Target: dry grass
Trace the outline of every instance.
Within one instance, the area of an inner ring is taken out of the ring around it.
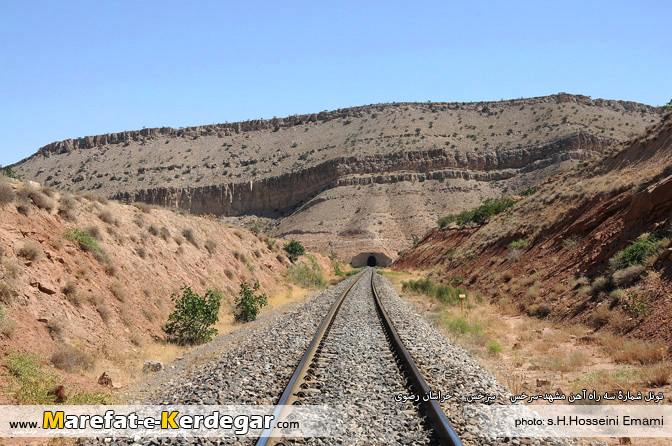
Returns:
[[[190,228],[187,228],[182,231],[182,236],[189,242],[194,246],[198,248],[198,243],[197,243],[194,231]]]
[[[110,290],[115,298],[119,301],[123,303],[126,302],[126,292],[122,284],[118,281],[114,281],[110,286]]]
[[[65,219],[65,220],[72,221],[76,220],[76,213],[75,213],[77,201],[74,198],[72,194],[68,193],[63,193],[59,199],[58,212],[57,210],[58,215]]]
[[[629,339],[609,334],[604,334],[598,337],[598,340],[605,350],[612,358],[616,363],[627,363],[654,364],[664,360],[667,352],[667,345],[662,341],[657,341],[649,342],[638,339]]]
[[[49,212],[55,207],[54,201],[37,189],[28,183],[24,183],[18,191],[17,195],[22,202],[32,202],[36,206]]]
[[[0,207],[4,206],[14,201],[16,197],[16,193],[10,183],[5,180],[0,180]]]
[[[134,206],[144,213],[150,213],[152,209],[151,205],[141,202],[140,202],[133,203],[133,207]]]
[[[587,366],[590,364],[590,356],[584,352],[579,350],[571,352],[568,356],[561,354],[558,352],[549,352],[549,354],[540,361],[541,366],[546,370],[564,372],[564,373],[574,371]]]
[[[94,361],[92,357],[76,348],[68,345],[63,345],[54,353],[53,353],[50,359],[54,366],[62,370],[72,373],[76,373],[81,371],[90,369],[93,365]]]
[[[216,252],[216,248],[217,246],[215,242],[213,240],[209,239],[207,241],[206,239],[205,245],[204,245],[209,254],[212,255]]]
[[[18,256],[26,259],[26,260],[35,262],[40,260],[44,256],[44,252],[41,246],[37,243],[30,241],[26,241],[17,253]]]
[[[16,296],[16,292],[11,285],[5,282],[0,282],[0,303],[7,305],[11,305],[14,301]]]
[[[165,242],[166,240],[167,242],[171,235],[169,230],[167,227],[164,226],[160,229],[159,234],[160,236]]]
[[[643,371],[644,382],[647,386],[660,387],[671,383],[670,376],[672,373],[672,363],[667,361],[648,366]]]
[[[110,320],[110,311],[103,299],[99,296],[95,295],[96,296],[91,296],[90,300],[96,310],[105,324],[108,324]]]
[[[110,210],[106,209],[102,211],[101,211],[99,215],[97,216],[101,219],[100,220],[107,224],[113,224],[118,226],[119,224],[118,220],[115,219]]]
[[[18,212],[25,216],[29,216],[32,210],[32,207],[29,201],[21,201],[17,204],[16,208]]]

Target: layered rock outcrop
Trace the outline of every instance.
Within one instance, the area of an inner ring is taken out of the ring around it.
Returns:
[[[393,183],[403,181],[443,180],[456,178],[489,181],[509,178],[520,172],[527,172],[569,159],[585,160],[615,145],[613,140],[585,133],[578,133],[541,146],[531,146],[503,151],[462,152],[439,149],[424,151],[395,152],[391,154],[360,157],[343,157],[331,160],[310,168],[260,180],[225,184],[183,188],[159,187],[115,194],[114,198],[127,202],[138,201],[173,208],[196,214],[212,214],[220,216],[237,216],[249,214],[271,217],[283,216],[325,189],[347,185],[359,185]]]

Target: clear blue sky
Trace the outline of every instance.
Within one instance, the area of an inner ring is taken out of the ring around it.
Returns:
[[[32,154],[41,146],[56,140],[148,127],[197,125],[305,113],[373,103],[400,101],[481,101],[545,95],[562,92],[662,105],[672,98],[672,38],[670,33],[671,1],[431,1],[344,1],[334,2],[256,1],[58,1],[0,0],[0,164],[8,165]]]

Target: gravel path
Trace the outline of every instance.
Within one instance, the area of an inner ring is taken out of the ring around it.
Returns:
[[[446,341],[445,337],[414,309],[410,303],[400,298],[389,280],[378,274],[374,278],[377,292],[386,311],[404,344],[409,351],[432,391],[439,391],[443,394],[453,394],[452,398],[441,403],[442,408],[465,445],[491,445],[503,443],[503,439],[496,441],[479,436],[479,429],[473,419],[465,418],[463,412],[464,405],[470,405],[470,408],[478,410],[479,404],[469,403],[464,400],[477,394],[490,395],[498,395],[498,400],[493,404],[503,404],[511,395],[507,388],[498,383],[490,373],[481,367],[467,351]],[[504,444],[559,445],[575,444],[571,441],[558,439],[522,439],[514,438]]]
[[[410,402],[395,402],[395,396],[409,394],[376,314],[369,282],[370,270],[347,297],[327,336],[318,363],[317,379],[305,393],[302,404],[325,404],[338,407],[343,416],[336,419],[348,433],[346,437],[329,439],[310,438],[292,440],[297,444],[395,444],[433,444],[415,404]],[[267,325],[245,329],[244,336],[234,335],[237,344],[212,361],[168,370],[157,378],[162,388],[145,394],[138,404],[274,404],[280,396],[323,318],[335,300],[358,277],[350,277],[286,314],[277,316]],[[498,404],[509,396],[509,392],[475,361],[467,351],[448,343],[443,336],[407,302],[399,297],[388,280],[376,274],[375,283],[384,306],[401,338],[433,391],[452,394],[453,398],[441,404],[465,445],[523,444],[542,445],[574,444],[563,440],[531,439],[490,440],[479,436],[475,422],[465,419],[463,411],[465,397],[477,394],[499,395]],[[80,444],[142,445],[187,445],[254,444],[254,439],[237,438],[203,439],[146,439],[135,441],[128,439],[83,440]]]
[[[410,395],[406,385],[406,379],[399,369],[378,317],[370,287],[371,272],[366,272],[364,277],[353,288],[345,299],[324,342],[317,366],[318,379],[312,382],[312,388],[302,400],[302,404],[325,404],[338,407],[338,418],[333,421],[345,427],[346,437],[325,440],[313,439],[296,439],[288,444],[339,444],[356,445],[379,444],[406,444],[421,445],[430,444],[429,432],[425,429],[418,409],[412,405],[395,402],[394,398],[397,394]]]

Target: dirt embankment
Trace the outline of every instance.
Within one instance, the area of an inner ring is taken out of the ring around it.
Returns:
[[[221,290],[225,296],[219,316],[229,317],[241,282],[260,282],[262,290],[270,297],[289,294],[284,278],[289,262],[282,251],[282,241],[275,243],[243,229],[226,226],[212,219],[183,215],[167,210],[144,205],[135,207],[93,196],[72,195],[3,179],[0,184],[0,357],[14,351],[29,352],[48,359],[60,351],[65,367],[74,371],[100,363],[102,368],[120,368],[127,357],[145,350],[160,351],[170,347],[160,344],[164,337],[163,328],[173,307],[171,295],[185,285],[202,295],[209,288]],[[330,263],[328,259],[317,256],[328,270]]]
[[[577,167],[554,178],[542,186],[541,190],[479,227],[434,229],[394,264],[396,269],[424,269],[430,271],[429,275],[446,283],[461,279],[471,288],[481,290],[494,301],[509,300],[525,312],[539,317],[582,322],[599,331],[613,331],[633,337],[664,340],[672,350],[672,250],[670,243],[672,228],[672,116],[668,114],[661,122],[630,142],[624,149],[593,165]],[[621,251],[629,247],[632,261],[626,264]]]

